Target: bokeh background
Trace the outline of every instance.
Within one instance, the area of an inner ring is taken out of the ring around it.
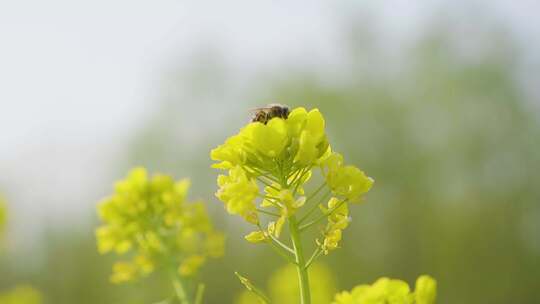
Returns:
[[[207,265],[201,277],[207,284],[207,303],[232,303],[243,288],[232,274],[237,270],[264,286],[283,263],[272,251],[244,242],[243,235],[250,229],[240,218],[228,216],[214,196],[216,171],[210,169],[209,150],[239,129],[248,119],[248,109],[276,101],[291,106],[317,107],[325,114],[332,146],[377,180],[365,203],[352,209],[353,223],[344,233],[343,248],[321,260],[334,275],[336,288],[342,290],[386,275],[412,281],[420,274],[429,273],[439,281],[439,303],[540,303],[540,25],[538,1],[396,1],[127,1],[9,0],[0,2],[0,192],[8,204],[9,226],[0,253],[0,292],[21,283],[30,284],[42,292],[47,303],[152,303],[167,293],[168,283],[156,277],[142,283],[115,286],[107,282],[114,257],[97,255],[94,236],[96,203],[111,192],[113,183],[137,165],[194,181],[191,197],[206,199],[217,227],[228,234],[226,257]]]

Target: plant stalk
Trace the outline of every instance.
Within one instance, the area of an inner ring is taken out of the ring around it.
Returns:
[[[205,289],[205,285],[203,284],[199,284],[197,289],[195,301],[195,304],[202,304],[203,302],[203,298]]]
[[[191,303],[188,297],[185,289],[182,283],[176,274],[172,274],[171,276],[172,284],[174,288],[177,297],[181,304],[191,304]]]
[[[303,248],[302,246],[298,224],[296,217],[293,214],[289,219],[289,226],[291,238],[293,245],[295,253],[296,260],[296,264],[300,288],[301,304],[311,304],[311,296],[310,291],[308,271],[303,253]]]

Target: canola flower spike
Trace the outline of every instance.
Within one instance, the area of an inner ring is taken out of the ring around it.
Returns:
[[[320,168],[327,186],[338,201],[357,202],[372,186],[374,181],[358,168],[344,164],[343,156],[332,151],[325,132],[326,121],[318,109],[309,111],[301,107],[292,110],[286,119],[275,117],[266,124],[255,122],[250,123],[243,127],[240,132],[227,139],[224,143],[211,151],[210,156],[216,163],[212,167],[223,170],[228,170],[228,175],[220,175],[217,181],[219,188],[215,195],[224,203],[228,213],[242,216],[248,222],[258,225],[262,214],[269,215],[278,214],[279,218],[270,223],[267,233],[279,237],[283,226],[288,218],[294,215],[307,202],[304,193],[304,185],[310,181],[314,168]],[[336,248],[342,231],[348,223],[340,218],[327,227],[324,234],[326,239],[325,252]],[[264,240],[261,231],[246,238],[251,242],[258,243]],[[263,197],[258,205],[262,208],[270,208],[275,210],[261,212],[257,207],[258,196]],[[263,185],[262,194],[258,182]],[[346,203],[341,209],[347,209]]]
[[[0,304],[42,304],[42,296],[40,292],[32,287],[28,286],[18,286],[9,291],[3,292],[0,293]]]
[[[149,177],[145,168],[134,168],[125,179],[116,183],[114,193],[99,204],[98,214],[103,224],[96,229],[97,247],[101,254],[115,252],[120,255],[129,254],[134,257],[130,260],[115,262],[110,280],[114,283],[129,282],[146,276],[158,269],[174,266],[181,276],[194,276],[208,257],[215,258],[223,256],[224,235],[213,228],[203,202],[187,202],[187,194],[190,184],[188,180],[175,181],[169,176],[158,174]]]
[[[227,170],[228,174],[218,176],[217,183],[219,188],[215,195],[224,203],[228,213],[242,216],[247,221],[257,226],[258,230],[247,235],[246,240],[252,243],[267,243],[286,260],[294,265],[297,269],[302,304],[311,304],[308,268],[322,253],[327,254],[338,247],[342,236],[342,230],[348,226],[348,203],[360,201],[362,197],[372,186],[373,180],[356,167],[344,164],[342,155],[332,151],[325,131],[326,121],[318,108],[309,111],[301,107],[292,110],[286,118],[274,117],[265,124],[257,121],[249,123],[219,146],[211,151],[210,156],[216,162],[212,167],[222,170]],[[324,241],[315,240],[319,246],[308,261],[304,255],[301,232],[328,217],[328,224],[323,233]],[[301,223],[312,215],[319,203],[310,206],[308,211],[302,212],[302,206],[310,205],[310,201],[322,188],[327,188],[326,198],[330,193],[334,197],[329,203],[329,207],[307,224]],[[310,195],[305,193],[305,187],[312,178],[313,170],[319,168],[325,183]],[[287,245],[279,240],[283,227],[287,223],[292,246]],[[262,228],[261,219],[265,215],[274,217],[267,225],[266,231]],[[304,214],[300,220],[296,219],[299,212]]]
[[[324,131],[324,119],[317,109],[308,112],[303,108],[297,108],[290,113],[288,119],[274,118],[266,124],[255,122],[249,124],[242,128],[238,134],[231,137],[223,144],[211,151],[211,159],[220,162],[212,166],[219,169],[231,169],[237,166],[244,167],[261,172],[268,172],[276,177],[282,175],[285,170],[291,171],[293,165],[300,167],[307,167],[327,151],[328,145]],[[280,166],[276,166],[276,162],[281,162]]]
[[[416,283],[415,290],[411,291],[409,285],[404,281],[386,278],[381,278],[371,285],[360,285],[353,288],[351,292],[346,291],[336,294],[333,304],[434,304],[436,299],[436,281],[429,276],[423,275],[418,278]]]

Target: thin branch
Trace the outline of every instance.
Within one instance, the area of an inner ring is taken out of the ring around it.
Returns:
[[[268,234],[270,238],[268,243],[276,253],[286,260],[286,261],[294,264],[295,263],[291,256],[288,253],[293,249],[291,249],[287,246],[279,241],[279,240],[275,239],[272,235]],[[257,224],[258,227],[260,231],[264,231],[264,230],[260,224]]]
[[[330,192],[328,192],[323,196],[322,196],[318,202],[312,206],[308,212],[299,220],[299,223],[301,223],[307,219],[308,219],[311,214],[316,210],[317,210],[319,205],[325,200],[326,200]]]
[[[312,166],[304,168],[302,174],[291,183],[291,185],[296,184],[293,193],[296,194],[299,187],[303,178],[306,173],[310,172]]]
[[[272,196],[263,195],[259,195],[264,199],[271,200],[273,200],[279,203],[280,199]]]
[[[326,184],[324,181],[311,195],[307,197],[306,202],[306,204],[320,192],[326,185]]]
[[[302,231],[308,228],[317,223],[321,220],[331,215],[339,208],[345,203],[347,202],[347,199],[346,199],[342,201],[331,210],[327,212],[324,213],[320,216],[314,220],[306,224],[301,226],[299,229]]]
[[[297,264],[295,260],[289,255],[288,255],[286,251],[282,248],[277,245],[272,241],[269,242],[270,245],[276,252],[277,253],[288,262],[293,264]]]
[[[276,245],[281,247],[285,250],[289,252],[294,255],[295,253],[295,251],[291,248],[283,243],[278,239],[271,235],[269,235],[272,241],[276,243]]]
[[[321,255],[323,251],[319,248],[321,247],[317,247],[317,248],[314,252],[310,258],[307,262],[305,266],[306,269],[308,269],[315,260]]]
[[[265,200],[266,200],[271,203],[274,207],[278,208],[282,208],[282,206],[279,200],[276,198],[271,197],[258,194],[258,196]]]
[[[294,190],[294,194],[296,194],[298,189],[300,186],[302,182],[302,178],[303,179],[305,174],[310,173],[313,167],[314,166],[309,166],[311,167],[306,168],[305,172],[300,177],[296,183],[295,189]]]
[[[261,176],[263,176],[268,179],[272,181],[277,183],[279,181],[269,173],[266,173],[256,168],[252,167],[249,168],[249,169],[254,172],[251,174],[255,173]],[[246,169],[247,169],[247,167],[243,167]]]
[[[296,170],[292,172],[288,177],[287,175],[287,182],[291,177],[295,176],[294,177],[290,184],[291,185],[295,182],[298,177],[304,169],[299,169],[301,170]]]
[[[266,186],[267,186],[274,189],[279,191],[279,188],[276,187],[267,181],[263,180],[261,177],[261,176],[255,178],[257,179],[257,180]]]
[[[257,287],[248,279],[242,276],[237,272],[235,272],[236,277],[237,276],[241,283],[247,290],[251,292],[257,296],[266,304],[267,304],[271,303],[270,299],[264,294],[264,292]]]
[[[268,211],[258,208],[256,209],[259,213],[260,212],[264,214],[266,214],[271,216],[280,217],[280,215],[279,214]]]

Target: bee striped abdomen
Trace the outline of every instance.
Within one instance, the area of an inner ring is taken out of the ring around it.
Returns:
[[[283,119],[287,119],[289,114],[289,108],[286,106],[278,104],[269,104],[268,106],[256,109],[251,121],[254,122],[260,122],[265,124],[273,118],[278,117]]]

